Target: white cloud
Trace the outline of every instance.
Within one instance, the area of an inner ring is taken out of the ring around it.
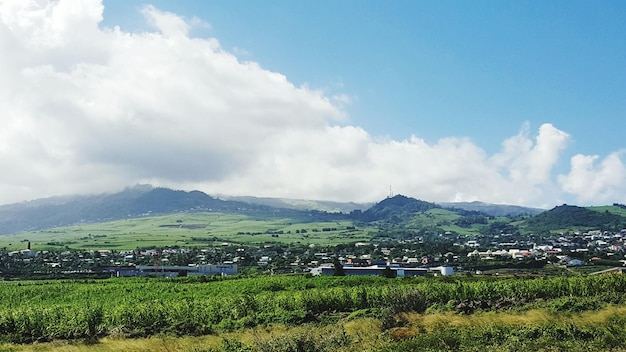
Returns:
[[[576,195],[579,202],[588,203],[602,203],[609,204],[612,202],[626,202],[626,167],[621,159],[626,151],[619,151],[611,154],[596,164],[600,157],[596,155],[591,156],[578,154],[571,158],[571,169],[568,175],[559,175],[558,178],[559,183],[564,191]]]
[[[244,62],[220,46],[216,38],[193,38],[188,35],[190,28],[205,22],[193,18],[188,22],[182,17],[146,5],[142,10],[147,22],[155,28],[155,32],[134,33],[99,27],[104,6],[97,0],[23,1],[0,0],[0,117],[0,204],[58,194],[111,192],[136,183],[149,182],[158,185],[217,193],[356,201],[377,201],[387,195],[390,184],[395,192],[432,201],[473,200],[530,205],[552,205],[550,197],[561,193],[552,176],[553,168],[570,137],[550,124],[541,125],[535,137],[526,125],[519,134],[504,141],[502,151],[491,156],[467,138],[444,138],[431,145],[417,136],[401,141],[380,139],[348,122],[342,107],[356,99],[345,93],[329,96],[321,90],[295,86],[282,74],[265,69],[255,62]],[[564,190],[590,202],[609,199],[611,190],[623,190],[623,165],[616,154],[595,167],[589,157],[577,156],[572,160],[572,172],[557,179]],[[583,185],[591,180],[597,184],[592,192]]]
[[[153,26],[161,32],[164,36],[173,37],[186,37],[189,31],[190,26],[183,18],[172,13],[160,11],[151,5],[147,5],[142,9],[142,13],[149,24]],[[192,23],[196,24],[198,23],[198,19],[192,19]]]
[[[492,158],[496,165],[504,169],[508,174],[509,179],[514,182],[525,182],[531,185],[536,185],[541,184],[549,180],[552,168],[558,159],[560,152],[564,149],[569,138],[568,134],[557,129],[552,124],[543,124],[540,128],[535,144],[529,137],[530,132],[528,123],[526,123],[519,134],[504,141],[503,146],[503,151]]]
[[[387,195],[389,186],[396,192],[432,201],[464,201],[479,200],[492,202],[534,205],[544,205],[542,196],[549,191],[542,182],[509,177],[500,171],[501,167],[513,170],[518,169],[517,160],[529,160],[534,155],[550,155],[547,159],[552,160],[550,154],[541,149],[550,144],[558,152],[562,146],[549,138],[561,135],[552,126],[543,125],[535,143],[526,136],[522,142],[519,136],[515,137],[527,147],[507,151],[514,154],[516,159],[504,165],[495,161],[467,138],[445,138],[432,145],[415,136],[403,141],[373,139],[366,131],[353,126],[327,127],[323,130],[301,130],[283,134],[276,140],[268,141],[263,158],[256,160],[250,172],[235,178],[204,184],[203,188],[228,190],[232,193],[271,196],[295,196],[309,198],[363,201],[379,200]],[[546,168],[544,160],[538,160],[530,167],[542,171]],[[261,185],[255,190],[248,186],[256,184]]]
[[[193,27],[195,27],[207,29],[211,29],[212,27],[209,23],[195,16],[193,16],[190,22]]]

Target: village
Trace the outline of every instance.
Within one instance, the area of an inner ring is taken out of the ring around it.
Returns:
[[[376,238],[370,242],[361,242],[331,246],[271,243],[252,245],[225,243],[204,248],[196,247],[191,248],[169,247],[115,251],[111,250],[78,250],[74,249],[37,251],[30,248],[30,242],[26,241],[24,250],[15,251],[0,250],[0,275],[5,278],[22,277],[84,277],[137,276],[201,276],[247,274],[285,274],[304,273],[329,275],[336,274],[337,263],[341,264],[344,275],[384,275],[384,270],[393,270],[393,276],[438,275],[450,275],[454,273],[478,274],[495,269],[541,270],[547,263],[568,267],[588,266],[621,267],[626,263],[624,256],[624,241],[626,237],[626,229],[619,232],[597,231],[543,236],[504,234],[493,236],[461,236],[450,233],[402,239]]]

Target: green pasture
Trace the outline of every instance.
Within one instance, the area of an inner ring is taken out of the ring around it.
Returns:
[[[462,227],[455,224],[454,221],[463,217],[459,214],[447,209],[435,208],[419,214],[412,219],[407,227],[416,228],[438,228],[444,231],[448,231],[468,236],[469,235],[475,235],[480,233],[481,228],[485,226],[484,224],[474,224],[469,227]],[[488,219],[488,223],[492,223],[498,221],[503,221],[503,218]],[[505,217],[504,220],[509,221]]]
[[[418,214],[411,219],[407,226],[410,228],[440,228],[446,231],[456,231],[462,233],[456,230],[467,230],[454,225],[453,222],[461,217],[461,216],[449,210],[437,208],[431,209],[423,213]]]
[[[75,249],[97,249],[128,250],[140,247],[159,247],[172,246],[191,247],[213,245],[219,245],[223,243],[263,243],[268,242],[330,245],[363,241],[368,241],[376,230],[371,228],[353,228],[352,221],[338,221],[328,222],[278,217],[274,218],[258,219],[247,215],[215,213],[180,213],[168,215],[130,219],[91,224],[84,224],[5,236],[0,236],[0,248],[11,250],[25,249],[29,240],[33,250],[44,250],[68,248]]]
[[[626,217],[626,209],[616,206],[589,206],[591,207],[587,207],[587,209],[599,212],[607,212],[618,215],[624,217]]]

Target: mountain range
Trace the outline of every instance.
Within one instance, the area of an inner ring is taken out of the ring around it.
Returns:
[[[112,194],[69,196],[54,197],[0,206],[0,234],[10,234],[26,231],[32,231],[84,223],[93,223],[181,212],[217,212],[250,214],[258,217],[271,216],[279,213],[283,216],[312,216],[330,218],[343,218],[361,222],[392,222],[396,224],[417,223],[426,214],[438,211],[459,227],[486,224],[486,220],[498,217],[511,221],[515,218],[528,217],[526,225],[542,230],[581,225],[581,221],[590,226],[609,224],[615,227],[626,226],[626,215],[616,211],[604,213],[574,206],[562,206],[548,211],[540,209],[478,202],[462,203],[432,203],[400,195],[387,198],[375,204],[366,204],[272,198],[214,196],[198,191],[184,191],[153,187],[149,185],[137,185]]]
[[[216,211],[233,212],[248,207],[245,203],[217,199],[199,191],[186,192],[162,188],[156,188],[146,185],[142,185],[124,189],[120,193],[109,194],[54,197],[0,206],[0,234],[9,234],[24,231],[32,231],[81,223],[92,223],[185,211]]]

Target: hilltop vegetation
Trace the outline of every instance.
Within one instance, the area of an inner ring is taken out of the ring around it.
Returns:
[[[626,227],[626,208],[617,204],[611,206],[586,208],[568,205],[562,205],[535,215],[528,213],[516,213],[519,215],[495,216],[477,211],[457,208],[443,208],[439,205],[401,196],[397,196],[383,200],[355,218],[364,222],[376,225],[384,229],[392,229],[399,232],[426,230],[444,232],[449,231],[465,235],[478,234],[489,235],[529,233],[542,234],[553,232],[580,232],[589,230],[612,231],[618,232]]]
[[[401,195],[397,195],[383,200],[364,212],[360,217],[363,221],[371,222],[374,221],[397,221],[402,218],[418,213],[423,213],[431,209],[439,207],[435,204],[411,198]]]
[[[554,231],[573,232],[579,230],[595,229],[603,231],[619,231],[626,228],[626,217],[622,216],[619,212],[610,212],[608,208],[601,212],[581,207],[566,205],[562,205],[528,219],[524,225],[528,231],[539,233]]]

